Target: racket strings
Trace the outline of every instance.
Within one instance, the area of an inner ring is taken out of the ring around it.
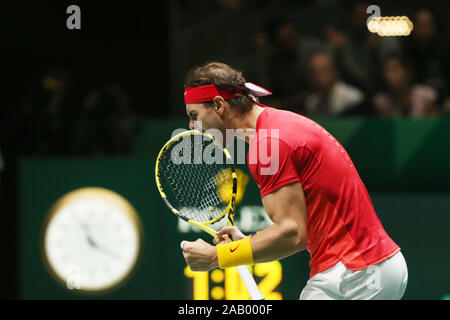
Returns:
[[[193,151],[199,152],[203,150],[213,142],[211,141],[203,141],[201,147],[194,145],[196,139],[194,139],[194,144],[190,144],[190,161],[185,162],[175,161],[172,158],[172,150],[179,142],[175,142],[166,149],[161,157],[159,165],[159,172],[161,183],[168,200],[184,217],[200,222],[205,222],[213,220],[219,217],[226,209],[231,199],[232,193],[232,169],[223,164],[217,163],[208,164],[203,161],[200,164],[197,157],[194,162],[194,156],[199,157]],[[222,152],[218,147],[215,152]]]

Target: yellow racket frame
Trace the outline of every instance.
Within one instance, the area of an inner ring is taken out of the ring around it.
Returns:
[[[199,135],[205,136],[214,141],[214,137],[210,134],[201,132],[196,130],[188,130],[174,136],[163,146],[158,155],[155,168],[155,176],[156,184],[161,196],[166,204],[173,213],[184,220],[208,233],[214,237],[217,237],[215,230],[207,226],[222,219],[226,215],[228,214],[228,225],[232,225],[237,191],[237,175],[234,166],[230,166],[232,173],[232,192],[230,201],[226,209],[216,218],[212,220],[204,222],[200,222],[184,217],[177,209],[173,207],[167,199],[167,197],[163,190],[159,177],[159,166],[161,158],[166,149],[170,147],[174,143],[179,141],[181,137]],[[227,159],[231,159],[231,156],[229,152],[226,148],[221,148]]]

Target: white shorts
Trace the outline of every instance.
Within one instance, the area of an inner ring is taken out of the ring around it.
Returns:
[[[362,270],[354,271],[347,268],[340,262],[328,269],[310,278],[301,293],[300,300],[368,300],[372,299],[377,300],[397,300],[401,299],[407,286],[408,274],[406,263],[402,254],[398,251],[394,256],[379,263]]]

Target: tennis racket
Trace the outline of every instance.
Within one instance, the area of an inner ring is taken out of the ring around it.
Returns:
[[[228,226],[232,226],[234,222],[234,215],[237,187],[237,175],[234,166],[226,163],[227,159],[231,161],[231,155],[227,149],[218,147],[213,136],[209,134],[194,130],[189,130],[174,136],[163,146],[157,158],[155,170],[156,185],[165,203],[173,213],[180,218],[210,234],[214,237],[218,237],[215,230],[211,226],[226,218]],[[238,266],[237,270],[252,300],[263,300],[264,298],[259,289],[247,266]]]

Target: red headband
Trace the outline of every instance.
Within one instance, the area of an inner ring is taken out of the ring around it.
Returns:
[[[223,90],[218,88],[213,84],[201,86],[185,88],[184,95],[185,104],[194,103],[200,103],[213,100],[215,96],[222,96],[224,100],[232,98],[237,95],[245,92],[246,90],[250,95],[257,96],[263,96],[272,94],[268,90],[250,83],[245,84],[246,89],[241,89],[233,91]]]

